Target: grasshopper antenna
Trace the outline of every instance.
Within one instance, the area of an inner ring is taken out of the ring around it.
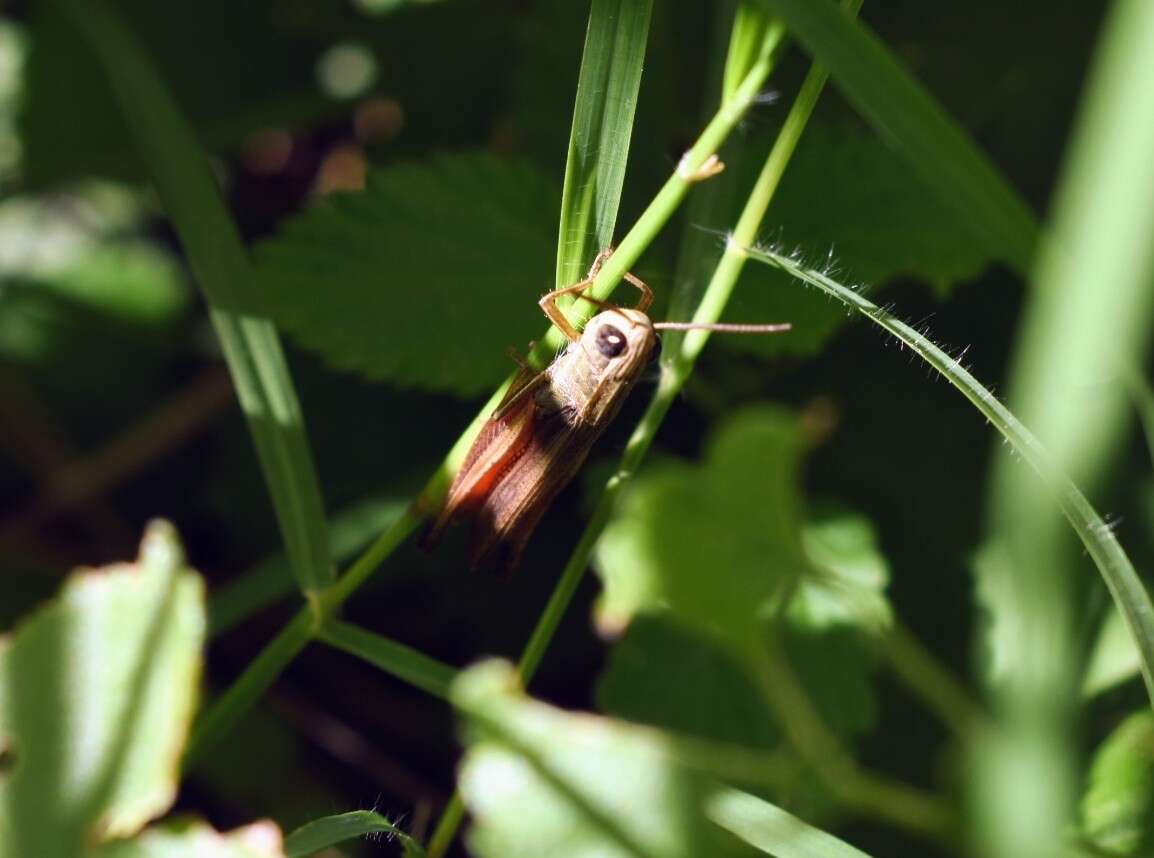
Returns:
[[[763,324],[698,323],[688,322],[658,322],[653,325],[654,329],[665,330],[706,330],[715,332],[745,334],[759,334],[783,332],[791,330],[793,326],[789,323]]]

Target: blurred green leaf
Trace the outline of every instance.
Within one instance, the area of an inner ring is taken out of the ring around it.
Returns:
[[[660,613],[639,615],[611,650],[609,662],[599,681],[597,691],[598,707],[611,715],[681,733],[752,747],[775,748],[781,736],[758,688],[742,666],[728,651],[676,624],[666,615]]]
[[[281,234],[258,248],[258,267],[271,307],[281,325],[301,344],[318,352],[333,366],[402,385],[474,396],[494,386],[512,367],[505,350],[521,346],[542,326],[537,297],[549,288],[553,245],[552,224],[557,204],[556,188],[532,167],[483,153],[455,153],[370,173],[365,192],[327,198],[288,224]]]
[[[778,858],[870,858],[866,854],[835,837],[806,823],[797,817],[756,796],[730,789],[722,789],[709,798],[706,812],[712,820],[762,851]]]
[[[659,858],[742,855],[750,851],[703,817],[703,804],[711,786],[678,766],[671,758],[668,738],[655,731],[629,726],[591,715],[565,713],[526,698],[518,688],[512,666],[491,661],[466,671],[453,688],[453,702],[468,717],[467,751],[459,786],[475,821],[468,838],[472,852],[484,858],[516,858],[520,856],[563,855],[567,858]]]
[[[423,858],[425,852],[416,841],[382,815],[371,811],[359,810],[320,818],[307,823],[290,833],[285,840],[285,853],[288,858],[304,858],[343,841],[375,834],[387,834],[390,840],[396,838],[403,847],[405,858]]]
[[[748,657],[762,644],[759,632],[771,614],[781,614],[784,650],[807,696],[835,733],[854,736],[874,725],[877,707],[872,683],[873,655],[866,636],[888,624],[891,611],[883,593],[889,573],[866,520],[847,514],[825,514],[813,524],[802,525],[802,502],[797,485],[803,442],[799,421],[781,409],[762,407],[745,411],[718,427],[701,465],[663,464],[640,474],[600,542],[596,560],[607,587],[598,609],[598,622],[607,632],[629,627],[601,680],[599,700],[610,713],[691,734],[756,747],[774,747],[779,741],[771,712],[749,674]]]
[[[1104,741],[1095,754],[1081,806],[1083,835],[1095,846],[1110,855],[1127,855],[1146,854],[1154,845],[1154,716],[1148,710],[1131,715]]]
[[[803,548],[810,562],[810,571],[800,582],[789,603],[788,618],[792,625],[819,630],[841,625],[854,626],[871,631],[880,631],[890,624],[893,612],[884,593],[889,581],[888,563],[880,553],[872,525],[864,517],[850,513],[829,511],[803,525],[802,535]]]
[[[790,247],[796,246],[820,268],[843,270],[857,281],[881,285],[897,277],[912,277],[928,283],[942,296],[958,282],[976,277],[993,259],[990,252],[970,236],[960,215],[924,185],[903,159],[873,135],[850,122],[836,124],[814,123],[803,137],[764,219],[770,230],[779,230]],[[746,266],[725,317],[727,321],[753,322],[792,321],[794,330],[783,336],[723,338],[725,347],[762,354],[814,355],[820,351],[832,334],[852,317],[845,308],[812,291],[793,289],[786,274],[761,266]],[[749,181],[735,175],[733,182]]]
[[[202,582],[186,565],[174,530],[165,523],[154,523],[146,534],[137,563],[79,572],[68,581],[60,598],[27,619],[0,651],[0,746],[6,747],[13,760],[0,782],[0,854],[17,856],[68,856],[81,854],[85,845],[100,838],[130,835],[167,808],[175,798],[180,756],[191,718],[199,674],[204,627]]]
[[[1104,617],[1088,661],[1083,678],[1082,692],[1084,696],[1091,697],[1140,675],[1141,661],[1138,649],[1122,615],[1116,607],[1111,605]]]
[[[576,95],[562,197],[555,281],[557,288],[579,281],[597,252],[613,244],[615,226],[627,162],[648,35],[652,0],[592,0]]]
[[[955,207],[971,235],[982,240],[988,250],[1022,271],[1031,265],[1038,232],[1036,217],[954,119],[948,115],[927,90],[905,70],[893,53],[861,22],[830,0],[767,0],[770,9],[782,17],[790,31],[827,70],[843,94],[942,199]]]
[[[132,841],[107,844],[91,853],[91,858],[210,858],[285,858],[281,846],[281,833],[275,824],[266,821],[256,823],[225,833],[219,833],[206,824],[195,820],[185,820],[151,828]]]
[[[639,477],[599,542],[596,565],[606,585],[597,607],[598,626],[610,633],[624,628],[636,612],[668,604],[677,621],[744,654],[753,644],[774,600],[809,567],[800,541],[800,503],[795,486],[804,442],[798,421],[781,409],[768,406],[748,409],[727,421],[711,438],[702,466],[672,463],[653,468]]]
[[[74,343],[109,337],[109,325],[117,326],[116,337],[141,342],[153,334],[166,334],[185,309],[189,300],[179,267],[157,244],[134,237],[146,217],[138,195],[115,185],[92,183],[49,198],[25,196],[9,198],[0,207],[0,353],[20,362],[40,365],[65,360]]]

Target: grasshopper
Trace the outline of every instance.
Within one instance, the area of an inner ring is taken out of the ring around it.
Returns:
[[[504,398],[478,434],[449,490],[444,503],[421,540],[425,548],[433,546],[447,526],[459,520],[473,519],[470,567],[491,567],[506,575],[515,568],[531,534],[557,495],[578,473],[595,441],[612,421],[647,364],[656,356],[657,330],[700,328],[743,333],[763,333],[789,330],[790,325],[694,325],[687,323],[654,323],[646,313],[654,297],[650,288],[630,272],[623,277],[642,294],[633,308],[622,308],[583,294],[612,250],[599,253],[586,279],[548,293],[538,301],[547,318],[567,337],[568,346],[547,369],[536,373],[524,363]],[[557,306],[557,299],[572,292],[602,308],[579,332]]]

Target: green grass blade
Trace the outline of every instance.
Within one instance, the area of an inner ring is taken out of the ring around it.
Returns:
[[[77,25],[93,49],[115,93],[168,216],[172,220],[194,274],[210,306],[211,316],[252,434],[294,573],[303,591],[314,592],[332,579],[334,572],[327,548],[323,504],[299,405],[275,328],[265,315],[246,251],[226,208],[212,170],[191,129],[138,45],[101,0],[57,0]]]
[[[1062,473],[1092,490],[1102,482],[1129,428],[1129,404],[1122,369],[1141,364],[1150,342],[1154,265],[1154,112],[1135,106],[1149,102],[1149,82],[1154,74],[1154,5],[1147,0],[1119,0],[1107,16],[1055,198],[1054,214],[1044,239],[1012,366],[1008,401],[1047,445],[1050,484]],[[979,815],[992,855],[1054,854],[1063,848],[1077,789],[1076,713],[1079,702],[1080,559],[1052,505],[1039,502],[1038,486],[1009,456],[997,457],[989,494],[990,522],[981,585],[990,617],[988,648],[999,656],[994,692],[1002,730],[978,748]],[[1106,577],[1109,590],[1137,640],[1152,705],[1154,696],[1150,633],[1140,625],[1154,623],[1150,601],[1125,588],[1132,582]],[[1024,815],[1006,804],[1025,800],[1033,812]],[[1028,795],[1021,795],[1022,784],[1033,784]]]
[[[735,789],[720,788],[707,800],[706,813],[713,821],[760,851],[781,858],[870,858],[867,854],[824,831],[808,824],[801,819],[758,797]]]
[[[765,0],[812,56],[824,65],[842,93],[885,139],[904,155],[926,183],[963,214],[973,226],[976,235],[1023,274],[1030,270],[1038,235],[1037,221],[1030,209],[954,119],[902,65],[890,50],[863,24],[830,0]]]
[[[332,646],[355,656],[441,699],[447,699],[449,688],[456,675],[455,670],[411,648],[349,623],[338,621],[329,621],[321,631],[320,639]]]
[[[1035,436],[963,366],[915,329],[856,292],[791,256],[770,248],[750,249],[746,250],[751,257],[775,266],[863,314],[906,345],[957,388],[990,422],[1022,458],[1050,481],[1049,485],[1063,513],[1095,563],[1123,614],[1142,657],[1142,670],[1149,694],[1154,702],[1154,606],[1128,557],[1114,535],[1078,488],[1064,475],[1056,474],[1045,450]]]
[[[576,96],[563,192],[558,243],[556,283],[560,287],[580,280],[597,252],[611,245],[625,173],[651,15],[652,0],[593,0],[591,8]]]
[[[406,857],[424,855],[424,851],[406,832],[375,811],[359,810],[315,819],[299,827],[286,836],[284,846],[285,858],[304,858],[319,853],[329,854],[326,850],[344,841],[363,838],[368,839],[375,835],[385,835],[389,840],[396,838],[403,846]]]

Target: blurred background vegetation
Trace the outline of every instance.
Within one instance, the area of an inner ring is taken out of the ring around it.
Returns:
[[[558,205],[588,7],[568,0],[381,0],[164,3],[124,0],[115,4],[206,145],[284,337],[328,511],[342,514],[338,554],[347,557],[401,511],[509,368],[505,348],[521,348],[543,328],[535,298],[551,286]],[[0,27],[0,629],[54,593],[68,569],[132,557],[145,521],[161,516],[177,524],[193,565],[207,577],[216,635],[207,654],[209,689],[225,688],[292,614],[291,586],[269,497],[204,308],[114,101],[86,45],[49,3],[13,3]],[[653,459],[700,458],[737,408],[773,400],[800,413],[809,438],[800,478],[816,520],[857,521],[886,576],[890,606],[916,640],[978,693],[973,560],[983,534],[995,435],[954,390],[839,306],[763,267],[748,265],[726,315],[735,322],[792,321],[786,338],[714,339],[658,436]],[[766,217],[767,235],[822,262],[830,252],[842,272],[964,359],[986,385],[1000,390],[1026,288],[860,119],[829,86]],[[336,651],[308,648],[226,740],[211,748],[183,785],[177,808],[197,810],[222,828],[268,815],[287,828],[336,810],[374,807],[422,831],[453,791],[458,748],[452,711],[438,701]],[[1039,214],[1047,211],[1104,8],[1100,3],[867,2],[861,16],[960,122]],[[468,573],[460,538],[428,556],[406,543],[348,605],[345,616],[455,666],[520,651],[650,390],[644,382],[577,482],[545,518],[512,582]],[[710,116],[731,15],[707,2],[655,2],[618,230],[636,218]],[[963,775],[959,746],[891,674],[873,664],[845,679],[852,642],[813,651],[814,698],[864,762],[912,784],[956,791]],[[532,688],[549,703],[661,722],[630,694],[629,653],[684,646],[659,625],[639,624],[616,650],[589,622],[600,584],[586,579]],[[751,109],[724,150],[717,204],[667,228],[635,269],[667,305],[685,236],[699,236],[705,275],[786,112],[767,97]],[[1091,498],[1115,522],[1137,568],[1149,568],[1154,501],[1149,452],[1135,418],[1123,454]],[[841,818],[819,802],[799,805],[872,855],[937,854],[920,841],[860,817]],[[1132,676],[1091,700],[1079,735],[1088,753],[1145,699]],[[725,686],[724,670],[702,655],[680,677],[679,728],[694,732],[693,703]],[[1109,600],[1086,562],[1081,648],[1089,653]],[[792,94],[809,61],[794,49],[770,83]],[[758,711],[745,711],[720,736],[747,741]],[[232,620],[272,591],[285,596],[235,626]],[[393,854],[394,846],[348,845],[349,854]]]

